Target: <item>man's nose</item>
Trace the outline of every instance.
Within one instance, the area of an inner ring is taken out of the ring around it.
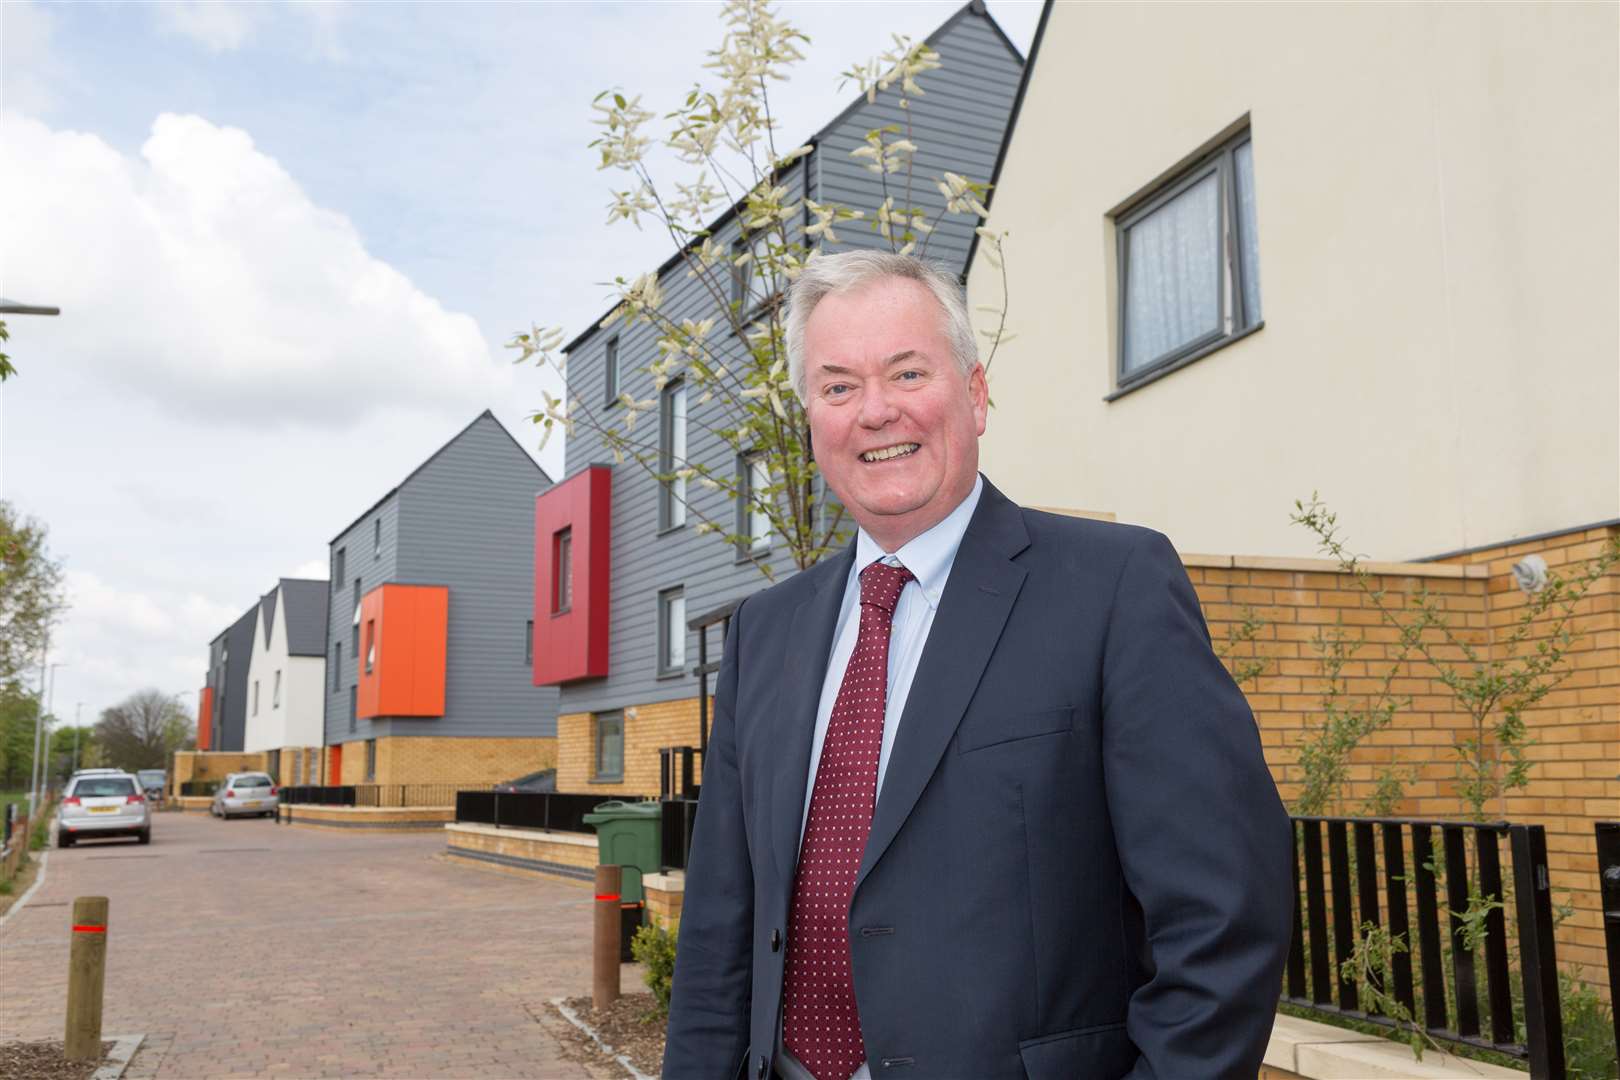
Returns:
[[[888,380],[878,379],[867,385],[861,396],[858,420],[862,426],[873,429],[880,428],[897,419],[899,410],[891,399]]]

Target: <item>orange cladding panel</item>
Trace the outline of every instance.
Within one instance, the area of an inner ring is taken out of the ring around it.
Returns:
[[[362,598],[360,637],[360,677],[357,695],[357,713],[359,717],[394,716],[438,717],[444,714],[448,610],[448,588],[443,586],[384,584]]]
[[[211,745],[211,736],[213,693],[212,687],[206,687],[201,690],[199,704],[197,726],[197,749],[203,751],[209,750]]]

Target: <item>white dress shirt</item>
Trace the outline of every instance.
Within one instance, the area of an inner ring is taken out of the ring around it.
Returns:
[[[948,516],[889,555],[863,530],[858,531],[854,561],[847,578],[816,717],[801,828],[801,841],[807,821],[820,758],[835,701],[858,638],[860,615],[860,570],[879,560],[906,567],[916,579],[903,587],[893,615],[889,647],[887,697],[876,787],[879,799],[891,753],[909,691],[960,544],[982,493],[983,477],[978,476],[970,493]],[[778,1072],[789,1080],[810,1080],[809,1074],[784,1048],[778,1055]],[[870,1080],[869,1067],[863,1063],[850,1080]]]

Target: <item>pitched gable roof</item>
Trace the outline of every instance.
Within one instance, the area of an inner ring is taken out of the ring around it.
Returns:
[[[425,459],[397,484],[337,533],[329,543],[335,543],[365,518],[395,495],[408,483],[474,428],[486,419],[505,435],[521,453],[523,458],[543,477],[548,487],[553,481],[545,471],[522,446],[505,426],[496,418],[491,410],[486,408],[458,433]]]
[[[263,636],[267,647],[273,632],[274,622],[276,612],[277,590],[273,589],[262,598],[260,607],[263,615]]]
[[[281,579],[278,590],[282,597],[283,616],[289,655],[324,656],[326,649],[326,618],[329,585],[325,580]]]

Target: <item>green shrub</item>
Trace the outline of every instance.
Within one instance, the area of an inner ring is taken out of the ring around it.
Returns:
[[[45,807],[32,823],[30,827],[29,846],[29,851],[39,851],[45,849],[49,842],[49,832],[48,828],[49,816],[49,807]]]
[[[1568,1080],[1605,1080],[1620,1074],[1617,1070],[1620,1060],[1614,1039],[1611,1008],[1604,1003],[1594,988],[1580,981],[1581,972],[1578,967],[1571,972],[1561,972],[1559,977],[1563,1032]]]
[[[653,922],[639,928],[632,942],[633,957],[645,966],[645,983],[651,989],[656,1002],[655,1017],[661,1020],[667,1018],[669,1007],[678,936]]]

